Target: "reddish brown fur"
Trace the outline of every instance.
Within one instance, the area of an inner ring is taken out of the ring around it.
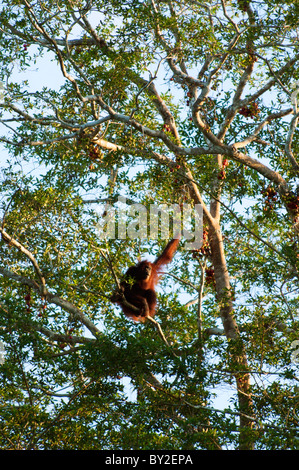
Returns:
[[[112,295],[111,301],[120,305],[125,315],[136,321],[144,322],[146,316],[154,317],[156,310],[157,298],[155,288],[159,280],[159,276],[161,275],[161,267],[166,265],[171,261],[178,246],[180,240],[177,238],[171,240],[166,246],[161,255],[152,263],[148,261],[143,261],[129,268],[125,274],[124,279],[121,283],[121,290],[124,295],[127,302],[139,309],[139,314],[127,305],[125,305],[119,294]]]

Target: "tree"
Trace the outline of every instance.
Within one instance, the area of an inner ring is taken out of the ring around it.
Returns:
[[[61,449],[293,449],[297,447],[298,409],[297,347],[299,194],[298,178],[298,27],[297,2],[239,1],[87,1],[35,2],[17,0],[1,3],[1,78],[4,90],[1,108],[2,138],[9,156],[2,169],[1,280],[0,306],[1,335],[5,350],[5,361],[1,366],[1,411],[3,422],[0,448]],[[122,194],[129,204],[200,204],[203,210],[203,245],[191,252],[182,248],[161,283],[156,323],[136,324],[126,318],[109,300],[123,272],[141,255],[158,255],[164,240],[99,239],[97,226],[106,217],[107,203],[114,204]],[[18,78],[17,71],[28,72],[44,56],[53,61],[52,70],[60,69],[62,84],[38,88]],[[231,404],[217,405],[214,400],[225,386]]]

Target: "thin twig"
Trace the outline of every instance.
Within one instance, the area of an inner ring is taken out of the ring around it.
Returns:
[[[146,320],[150,322],[154,325],[158,332],[160,337],[167,347],[171,349],[171,347],[168,342],[165,336],[159,323],[153,318],[149,316],[146,316]]]

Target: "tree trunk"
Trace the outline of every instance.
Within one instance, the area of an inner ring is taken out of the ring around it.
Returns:
[[[250,386],[250,378],[245,348],[241,338],[234,314],[230,282],[225,259],[221,230],[219,224],[217,227],[209,225],[209,238],[211,250],[211,257],[215,275],[216,296],[220,307],[220,313],[225,333],[229,342],[230,356],[230,363],[236,382],[238,394],[240,417],[240,425],[239,450],[254,450],[254,442],[251,435],[251,431],[254,423],[253,408]]]
[[[251,394],[249,369],[247,361],[246,353],[234,315],[231,286],[225,258],[223,239],[220,226],[220,206],[219,199],[211,199],[210,211],[205,204],[198,189],[197,185],[190,170],[185,166],[185,174],[190,190],[190,194],[194,202],[203,206],[204,220],[208,225],[209,229],[209,242],[211,250],[211,259],[214,270],[215,279],[216,299],[220,307],[220,313],[225,333],[229,343],[230,355],[230,369],[235,377],[238,394],[239,409],[240,415],[240,425],[239,450],[254,450],[254,442],[252,438],[252,432],[254,424],[253,406]],[[220,187],[215,180],[213,192],[220,196]],[[222,158],[219,154],[216,159],[220,169],[222,166]]]

